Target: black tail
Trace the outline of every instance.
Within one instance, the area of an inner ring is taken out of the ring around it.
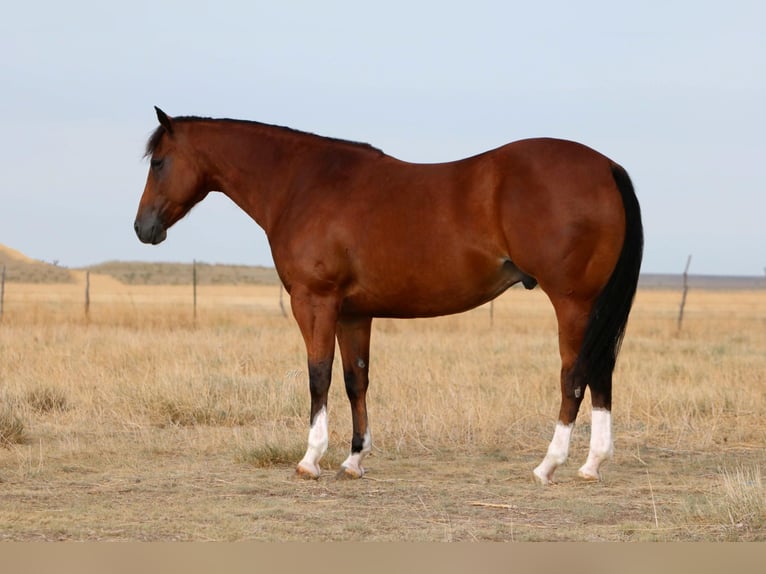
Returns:
[[[631,180],[627,172],[619,165],[612,163],[612,173],[622,198],[625,214],[625,234],[623,246],[617,263],[606,285],[598,297],[590,314],[583,342],[574,366],[573,372],[577,378],[583,377],[585,382],[611,397],[611,377],[621,345],[637,286],[643,251],[643,229],[640,208]]]

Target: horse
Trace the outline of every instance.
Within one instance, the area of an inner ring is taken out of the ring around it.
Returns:
[[[133,227],[141,243],[160,244],[170,228],[213,190],[225,194],[265,230],[278,276],[290,295],[291,309],[305,343],[311,401],[307,448],[295,471],[298,476],[317,480],[321,472],[319,463],[328,446],[327,402],[336,339],[340,350],[344,381],[352,415],[351,449],[337,476],[357,479],[364,475],[363,461],[372,445],[366,405],[372,319],[429,317],[459,313],[489,302],[516,283],[543,289],[552,304],[558,324],[561,404],[551,443],[533,475],[542,485],[552,483],[555,471],[568,457],[573,428],[586,388],[590,391],[592,414],[589,454],[578,475],[586,480],[601,480],[600,465],[613,455],[611,405],[613,371],[635,295],[643,251],[643,231],[640,208],[631,179],[623,167],[593,149],[575,142],[550,138],[520,140],[468,158],[446,163],[420,164],[401,161],[368,144],[336,139],[253,121],[169,116],[155,107],[159,125],[147,141],[146,154],[151,163]]]

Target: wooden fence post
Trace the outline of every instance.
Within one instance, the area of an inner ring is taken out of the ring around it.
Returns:
[[[193,261],[193,318],[196,325],[197,318],[197,271],[196,258]]]
[[[688,257],[685,269],[683,275],[683,288],[682,295],[677,323],[677,328],[680,332],[682,325],[683,313],[687,295],[688,287],[688,272],[692,256],[691,253]]]
[[[284,290],[283,285],[280,281],[279,305],[283,317],[287,317],[287,314],[284,306],[283,299],[283,292]]]
[[[0,273],[0,320],[2,320],[4,307],[5,278],[6,274],[6,267],[3,263],[2,270]]]
[[[86,270],[85,293],[85,301],[84,308],[86,321],[89,320],[90,296],[90,270]]]

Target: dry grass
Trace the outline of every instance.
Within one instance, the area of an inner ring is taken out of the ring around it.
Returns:
[[[305,448],[309,404],[303,344],[293,320],[281,317],[276,286],[201,286],[197,321],[192,319],[190,287],[123,286],[92,276],[91,316],[85,321],[81,305],[82,283],[52,286],[7,285],[4,321],[0,326],[0,434],[0,539],[292,540],[765,540],[766,496],[760,470],[766,462],[766,292],[689,292],[683,332],[675,332],[679,293],[640,290],[616,375],[614,414],[617,452],[601,484],[583,484],[574,477],[586,454],[590,409],[583,408],[572,446],[572,461],[558,471],[559,485],[540,489],[529,478],[550,439],[558,406],[556,324],[544,294],[513,289],[497,301],[492,328],[486,307],[459,316],[413,321],[378,320],[374,324],[369,403],[374,445],[366,479],[348,483],[330,479],[350,441],[350,418],[337,360],[330,400],[331,449],[323,463],[327,473],[317,482],[294,481],[291,470]]]
[[[0,408],[0,446],[8,447],[23,442],[24,438],[24,425],[21,419],[11,407],[5,405]]]
[[[723,468],[720,473],[720,496],[711,499],[711,504],[720,514],[724,519],[728,519],[729,525],[736,529],[747,528],[751,530],[762,530],[766,525],[766,486],[763,481],[760,466],[754,465],[738,466],[733,469]]]

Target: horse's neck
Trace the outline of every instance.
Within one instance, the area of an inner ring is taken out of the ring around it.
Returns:
[[[286,169],[288,162],[294,162],[291,152],[289,139],[281,137],[279,133],[272,133],[270,126],[233,123],[229,125],[218,125],[204,145],[199,146],[206,160],[212,188],[225,194],[250,216],[268,233],[285,204],[290,170]]]
[[[229,197],[247,213],[269,234],[280,215],[290,201],[290,195],[306,183],[300,174],[316,173],[318,165],[332,157],[336,163],[341,156],[351,163],[362,157],[383,155],[381,151],[368,145],[322,137],[275,126],[257,123],[214,120],[201,135],[198,149],[204,149],[213,185]]]

